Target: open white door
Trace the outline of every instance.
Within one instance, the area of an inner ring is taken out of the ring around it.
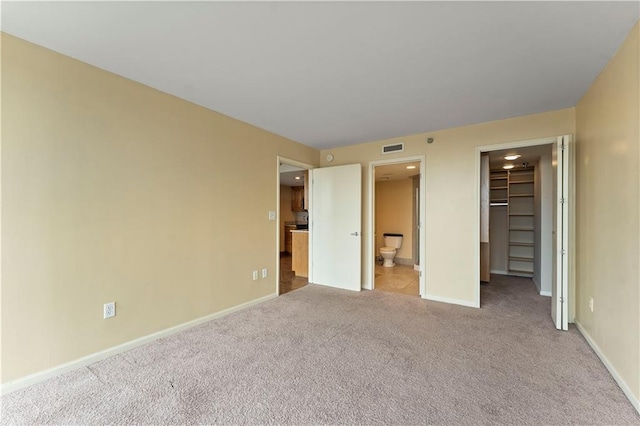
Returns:
[[[311,192],[310,218],[311,224],[311,252],[309,281],[316,284],[357,291],[361,291],[361,180],[362,172],[359,164],[321,168],[310,170]]]
[[[554,247],[555,257],[553,271],[552,302],[552,319],[557,329],[568,330],[568,265],[569,237],[568,232],[569,204],[568,200],[569,192],[569,172],[570,136],[558,137],[558,141],[553,147],[553,162],[556,168],[556,201],[554,223]]]

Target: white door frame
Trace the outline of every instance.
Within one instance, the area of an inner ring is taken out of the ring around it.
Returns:
[[[551,144],[557,144],[562,137],[555,136],[546,138],[509,142],[505,143],[477,146],[475,150],[475,175],[476,183],[475,188],[476,194],[475,199],[476,219],[474,228],[475,230],[473,237],[475,244],[474,248],[475,252],[475,272],[474,276],[476,288],[476,306],[480,308],[480,197],[480,171],[481,153],[486,152],[509,149]],[[574,161],[575,155],[575,150],[570,150],[568,180],[569,203],[568,232],[568,241],[569,247],[574,247],[574,234],[572,231],[574,225],[575,213],[574,205],[575,195],[574,179],[575,173]],[[574,323],[574,299],[575,287],[573,265],[573,252],[568,252],[568,265],[567,269],[568,275],[567,283],[568,311],[568,323]],[[554,263],[556,257],[554,252]]]
[[[309,170],[315,168],[313,165],[295,160],[280,156],[276,156],[276,173],[277,177],[276,184],[277,185],[276,192],[276,245],[275,249],[276,253],[275,258],[276,258],[275,279],[275,289],[276,295],[280,295],[279,287],[280,281],[280,194],[280,165],[281,163]],[[311,247],[309,247],[309,260],[311,259],[312,255]],[[311,232],[309,232],[309,236],[311,239]]]
[[[373,291],[375,284],[375,241],[374,237],[375,231],[375,177],[374,170],[376,166],[413,162],[420,161],[420,216],[418,220],[420,243],[419,264],[420,270],[419,275],[419,290],[421,298],[426,298],[426,275],[425,271],[426,263],[425,215],[426,210],[425,181],[425,155],[414,156],[380,160],[370,161],[368,164],[368,204],[366,210],[368,218],[368,226],[366,238],[365,255],[371,264],[365,280],[363,288]]]

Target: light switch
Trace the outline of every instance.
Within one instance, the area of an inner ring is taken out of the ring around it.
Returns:
[[[268,214],[268,219],[271,220],[276,220],[276,212],[274,211],[269,211]]]

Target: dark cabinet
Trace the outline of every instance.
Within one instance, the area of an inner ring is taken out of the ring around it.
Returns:
[[[305,210],[305,206],[304,187],[292,187],[292,212],[300,212]]]

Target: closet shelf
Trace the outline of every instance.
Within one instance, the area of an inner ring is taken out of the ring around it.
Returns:
[[[530,242],[509,242],[509,245],[512,246],[518,246],[529,247],[533,247],[534,245],[534,243]]]
[[[510,255],[509,260],[520,261],[532,262],[534,261],[533,257],[523,257],[511,256]]]
[[[525,184],[534,183],[534,180],[525,180],[521,181],[511,181],[510,184]]]
[[[510,194],[509,197],[532,197],[535,195],[533,194]]]
[[[509,213],[509,216],[534,216],[534,214],[532,213]]]
[[[533,271],[526,270],[514,269],[509,268],[509,272],[523,273],[526,274],[533,274]]]
[[[526,227],[509,227],[509,230],[512,231],[529,231],[533,232],[534,230],[534,228]]]
[[[507,180],[507,176],[500,176],[498,177],[491,177],[490,180]]]
[[[497,187],[490,187],[491,190],[501,190],[509,188],[506,186],[499,186]]]

